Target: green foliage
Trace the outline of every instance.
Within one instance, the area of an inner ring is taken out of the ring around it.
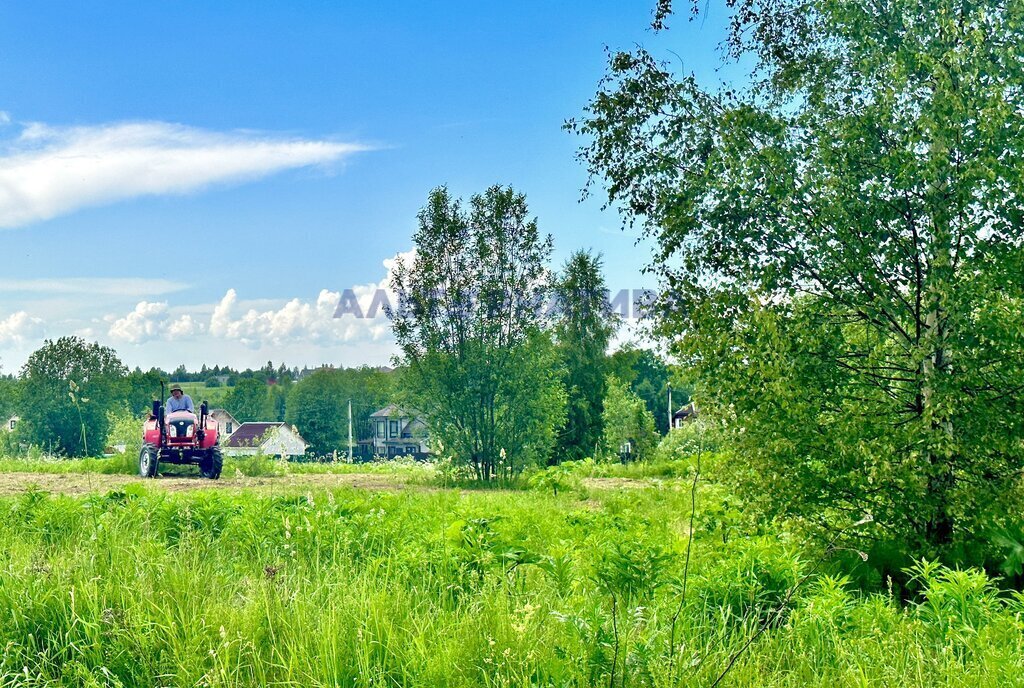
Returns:
[[[667,415],[668,397],[668,385],[670,381],[670,371],[664,360],[656,353],[648,349],[638,347],[631,343],[627,343],[610,355],[607,361],[607,373],[628,384],[632,392],[642,399],[655,420],[655,425],[659,433],[666,434],[669,426]],[[689,387],[677,386],[673,390],[673,405],[677,408],[691,401]]]
[[[612,336],[615,332],[617,320],[607,301],[605,281],[602,272],[601,258],[584,251],[577,251],[569,257],[556,281],[555,296],[559,305],[559,317],[554,331],[565,374],[565,387],[567,395],[566,423],[559,434],[559,447],[565,459],[579,459],[593,454],[599,449],[602,432],[602,404],[605,393],[606,353]]]
[[[284,421],[286,416],[286,402],[289,391],[286,385],[282,384],[274,384],[267,387],[266,394],[260,416],[263,419],[270,421],[277,422]]]
[[[779,536],[742,537],[723,545],[698,532],[687,599],[677,625],[678,672],[669,675],[669,622],[679,603],[680,537],[688,497],[671,490],[595,491],[584,504],[562,494],[440,491],[372,493],[358,490],[176,493],[133,485],[80,497],[52,496],[37,489],[0,499],[0,545],[6,557],[0,575],[0,635],[4,640],[0,679],[5,685],[104,686],[210,685],[354,685],[398,683],[465,688],[482,685],[655,686],[709,685],[809,568]],[[788,609],[738,660],[727,681],[732,686],[938,685],[1017,685],[1024,655],[1018,598],[998,595],[984,574],[921,562],[911,572],[918,593],[909,600],[857,593],[842,576],[814,576],[795,591]]]
[[[268,420],[262,416],[265,409],[268,395],[268,386],[263,382],[254,378],[246,378],[239,381],[228,393],[224,401],[225,409],[231,413],[240,423]]]
[[[527,481],[531,488],[545,492],[550,491],[553,495],[557,496],[559,492],[566,492],[577,488],[581,485],[580,474],[573,463],[564,463],[546,467],[530,474]]]
[[[285,460],[266,455],[261,452],[255,454],[229,457],[225,463],[224,471],[229,474],[237,473],[247,477],[261,477],[285,475],[289,470],[289,463]]]
[[[128,374],[122,384],[122,393],[124,400],[124,404],[129,411],[136,414],[141,414],[150,410],[152,401],[157,400],[166,401],[160,398],[161,382],[164,378],[155,369],[145,373],[137,369]]]
[[[0,423],[6,423],[11,416],[16,415],[20,406],[20,385],[17,378],[0,374]],[[7,428],[0,428],[1,431]]]
[[[133,413],[123,408],[121,409],[113,409],[108,412],[108,431],[106,441],[107,447],[112,447],[122,444],[125,448],[123,452],[138,469],[136,463],[138,459],[142,443],[142,426],[146,415]]]
[[[64,337],[54,341],[47,340],[43,346],[31,355],[21,371],[21,419],[17,433],[27,441],[54,452],[74,456],[102,453],[108,428],[108,413],[119,404],[127,371],[112,349],[74,337]]]
[[[392,284],[400,300],[391,322],[407,368],[403,405],[423,415],[433,437],[460,465],[471,468],[479,480],[510,479],[526,466],[547,461],[556,431],[564,421],[565,396],[557,370],[557,358],[540,307],[549,289],[548,261],[551,253],[551,239],[540,234],[535,220],[529,219],[525,197],[510,188],[495,186],[471,198],[468,210],[443,187],[434,190],[419,215],[419,228],[414,237],[417,253],[411,265],[398,260]]]
[[[690,460],[700,452],[706,455],[718,452],[720,445],[716,438],[715,431],[702,419],[686,420],[680,428],[673,428],[659,443],[652,457],[654,462],[668,462],[680,460]]]
[[[849,513],[873,513],[875,533],[905,543],[907,553],[954,559],[991,528],[990,515],[1016,508],[1009,501],[1024,462],[1024,357],[1020,356],[1024,326],[1020,199],[1024,192],[1024,173],[1014,161],[1024,157],[1024,68],[1014,47],[1023,41],[1019,3],[898,2],[881,5],[814,0],[739,0],[727,43],[732,56],[750,61],[755,75],[749,87],[703,88],[693,76],[677,78],[645,50],[612,54],[607,78],[574,129],[591,138],[580,157],[607,184],[610,201],[643,226],[660,248],[653,270],[661,277],[660,330],[674,340],[674,352],[693,372],[704,411],[727,422],[735,478],[766,515],[785,514],[827,534]]]
[[[395,374],[367,367],[342,369],[324,368],[313,372],[291,387],[287,399],[285,421],[297,427],[315,455],[324,456],[336,451],[347,451],[348,431],[348,401],[352,401],[353,442],[370,437],[372,432],[368,416],[393,401],[396,395],[396,383]]]
[[[525,468],[546,463],[555,444],[557,431],[565,419],[565,394],[559,378],[557,352],[547,333],[535,332],[518,345],[504,349],[501,366],[492,370],[483,350],[471,355],[466,351],[460,359],[439,355],[426,355],[407,377],[410,398],[431,421],[432,440],[438,441],[441,454],[453,456],[459,465],[470,469],[477,480],[509,482]],[[481,410],[479,398],[483,395],[494,395],[490,403]],[[483,459],[490,451],[491,447],[495,452],[493,459]],[[477,415],[486,410],[484,418]]]
[[[619,457],[628,442],[630,449],[628,458],[638,460],[648,460],[657,442],[653,416],[647,409],[643,401],[630,390],[626,384],[613,376],[609,376],[606,383],[607,392],[604,402],[603,420],[604,430],[603,440],[606,457]]]

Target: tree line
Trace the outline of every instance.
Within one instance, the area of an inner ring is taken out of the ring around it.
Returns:
[[[111,442],[108,436],[118,419],[129,425],[149,412],[152,400],[159,398],[162,381],[165,389],[181,377],[199,378],[211,371],[231,371],[226,367],[207,368],[198,375],[181,375],[182,367],[169,374],[158,368],[128,371],[113,349],[74,337],[48,341],[33,353],[17,375],[0,375],[0,419],[20,417],[15,433],[5,433],[0,450],[10,451],[20,445],[31,445],[55,455],[80,456],[100,454]],[[214,392],[224,392],[211,407],[222,406],[240,422],[283,421],[295,426],[310,445],[310,454],[321,457],[347,453],[349,428],[348,411],[351,402],[354,441],[370,439],[374,430],[369,415],[389,404],[411,398],[402,388],[411,379],[405,369],[385,369],[369,367],[303,369],[296,377],[293,370],[269,364],[259,371],[235,371],[237,383],[223,390],[207,389],[193,400],[198,404]],[[628,345],[608,357],[603,352],[594,370],[613,374],[626,385],[635,404],[639,404],[652,419],[660,418],[665,429],[664,394],[668,379],[668,367],[654,352]],[[600,398],[588,404],[582,400],[585,393],[603,393],[604,387],[600,372],[591,388],[577,383],[573,397],[581,410],[577,413],[578,427],[590,429],[579,434],[567,423],[559,440],[570,459],[603,451]]]
[[[513,478],[525,468],[587,457],[639,456],[653,445],[656,431],[668,432],[667,390],[670,372],[664,361],[648,349],[628,346],[608,355],[619,321],[608,305],[601,256],[582,250],[574,252],[558,270],[551,266],[552,238],[540,232],[536,218],[530,216],[525,195],[509,187],[493,186],[463,202],[442,186],[432,191],[418,217],[414,259],[397,263],[391,286],[399,297],[397,306],[389,310],[405,383],[400,389],[401,403],[425,417],[439,451],[482,481]],[[537,309],[536,303],[558,303],[557,309]]]

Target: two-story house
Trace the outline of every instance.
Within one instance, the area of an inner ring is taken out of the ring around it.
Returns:
[[[427,427],[415,414],[404,410],[392,403],[369,416],[372,432],[372,449],[375,457],[394,457],[406,455],[417,458],[424,458],[429,452]]]

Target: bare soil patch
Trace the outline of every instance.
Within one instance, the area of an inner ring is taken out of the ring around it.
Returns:
[[[277,492],[298,492],[314,489],[352,488],[373,491],[436,491],[442,488],[404,482],[401,476],[370,473],[328,474],[292,474],[281,476],[248,477],[237,474],[229,476],[227,472],[218,480],[214,481],[191,475],[165,474],[153,479],[145,479],[137,476],[117,474],[73,473],[60,474],[23,472],[0,473],[0,496],[16,495],[32,488],[55,494],[78,495],[122,489],[128,484],[140,484],[149,488],[178,492],[209,490]],[[652,480],[628,478],[588,478],[583,480],[584,487],[599,490],[636,489],[652,486]]]
[[[290,492],[312,489],[327,489],[347,487],[377,491],[384,490],[391,491],[409,489],[425,490],[432,488],[404,483],[390,476],[370,474],[301,474],[262,477],[224,476],[219,480],[210,480],[195,476],[160,476],[154,479],[146,479],[129,475],[22,473],[0,473],[0,496],[18,494],[32,488],[56,494],[78,495],[120,489],[129,484],[141,484],[154,489],[162,489],[174,492],[201,490],[218,490],[239,491],[254,490],[272,492],[277,490]]]
[[[583,486],[587,488],[608,490],[613,489],[634,489],[650,487],[655,484],[651,479],[643,478],[644,479],[631,478],[609,477],[605,478],[584,478],[582,481]]]

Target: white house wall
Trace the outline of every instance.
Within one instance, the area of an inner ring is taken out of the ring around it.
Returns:
[[[271,435],[262,445],[262,449],[265,454],[288,456],[300,456],[304,454],[306,450],[306,444],[289,429],[282,427],[271,433]]]
[[[307,447],[306,443],[288,428],[281,427],[270,430],[266,440],[257,447],[224,447],[222,450],[225,455],[232,456],[247,456],[259,453],[270,456],[301,456],[305,454]]]

